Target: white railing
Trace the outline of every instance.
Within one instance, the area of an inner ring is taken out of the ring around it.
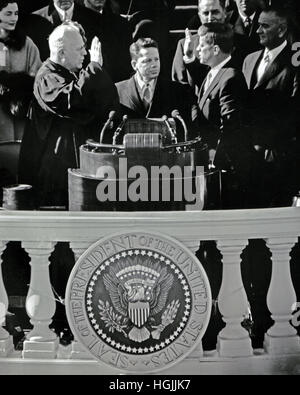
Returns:
[[[264,239],[272,255],[272,274],[267,299],[267,305],[274,323],[265,335],[264,348],[264,356],[281,359],[293,362],[291,369],[297,369],[300,364],[300,344],[296,329],[291,325],[292,309],[297,301],[290,270],[290,253],[300,235],[300,208],[280,208],[276,209],[220,211],[185,212],[137,212],[133,213],[85,212],[0,212],[0,255],[4,251],[9,241],[21,241],[31,260],[31,278],[26,303],[26,310],[33,328],[27,335],[23,351],[17,363],[24,363],[29,359],[52,360],[59,364],[59,343],[55,333],[49,329],[55,310],[55,301],[49,277],[49,258],[57,242],[68,242],[77,259],[86,249],[102,237],[122,231],[137,230],[156,232],[174,237],[196,253],[199,247],[200,241],[215,240],[223,258],[223,272],[222,283],[218,298],[219,306],[225,325],[224,329],[219,333],[214,356],[216,363],[223,358],[223,362],[234,358],[247,363],[257,354],[252,347],[249,333],[241,324],[248,305],[247,297],[241,275],[241,253],[251,239]],[[13,348],[12,338],[3,327],[8,307],[7,293],[0,269],[0,374],[6,362],[8,367],[12,362]],[[85,357],[79,346],[75,341],[67,358]],[[204,355],[200,347],[194,355],[194,369],[200,369],[199,362]]]

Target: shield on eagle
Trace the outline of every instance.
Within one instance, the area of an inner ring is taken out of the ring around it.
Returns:
[[[128,310],[130,319],[138,328],[140,328],[145,325],[149,317],[150,313],[150,306],[148,302],[136,301],[138,302],[129,302]]]

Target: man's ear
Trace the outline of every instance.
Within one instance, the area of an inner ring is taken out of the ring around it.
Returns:
[[[65,53],[63,49],[61,49],[58,51],[58,55],[61,60],[62,63],[66,62],[65,61]]]
[[[213,48],[214,55],[216,56],[220,53],[220,49],[219,45],[214,45]]]
[[[137,62],[134,58],[132,61],[131,59],[131,64],[132,68],[136,71],[137,69],[136,64],[137,66]]]
[[[279,33],[279,37],[282,38],[286,36],[287,32],[287,28],[286,24],[280,24],[279,28],[278,29]]]

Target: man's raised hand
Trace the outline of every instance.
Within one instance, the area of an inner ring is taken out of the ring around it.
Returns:
[[[98,37],[94,37],[92,41],[90,50],[89,51],[90,55],[90,59],[92,62],[96,62],[100,64],[101,68],[103,65],[103,58],[102,54],[101,43]]]
[[[194,54],[194,44],[190,30],[187,27],[185,30],[185,37],[183,49],[184,55],[188,58],[192,58]]]

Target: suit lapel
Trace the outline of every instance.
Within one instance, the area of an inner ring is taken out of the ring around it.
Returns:
[[[62,23],[59,15],[57,11],[54,6],[52,7],[49,6],[48,14],[49,18],[49,20],[55,27],[59,26]]]
[[[260,62],[263,56],[264,51],[262,50],[257,53],[256,57],[254,57],[252,61],[249,65],[249,69],[246,76],[248,87],[249,85],[251,90],[252,89],[257,85],[257,69]]]
[[[221,68],[215,77],[206,91],[201,98],[201,94],[200,95],[199,105],[201,111],[202,107],[203,109],[204,104],[212,90],[216,87],[220,80],[226,69],[225,68]],[[205,80],[201,88],[201,92],[202,93],[204,88]],[[228,67],[226,63],[225,67]]]
[[[134,75],[128,82],[128,86],[126,90],[126,94],[129,102],[129,106],[136,112],[140,114],[144,117],[145,113],[145,110],[144,105],[141,99],[136,85],[136,81],[134,77]]]
[[[249,36],[250,37],[251,37],[255,35],[258,28],[258,21],[260,13],[258,12],[256,12],[252,22],[250,31]]]
[[[242,35],[246,34],[245,33],[245,27],[242,19],[239,15],[234,26],[234,31],[239,34]]]
[[[160,113],[162,104],[166,102],[164,99],[165,97],[163,90],[163,85],[160,79],[161,78],[158,78],[155,88],[153,96],[153,99],[148,109],[146,117],[148,117],[154,112]]]
[[[275,59],[266,69],[265,72],[262,77],[257,83],[255,87],[256,88],[257,88],[265,84],[276,75],[285,67],[286,63],[286,59],[289,59],[289,53],[288,55],[289,49],[288,51],[287,46]]]
[[[79,7],[76,3],[74,3],[73,18],[71,18],[75,21],[82,20],[83,15],[82,14],[82,9],[80,9],[80,5]]]

